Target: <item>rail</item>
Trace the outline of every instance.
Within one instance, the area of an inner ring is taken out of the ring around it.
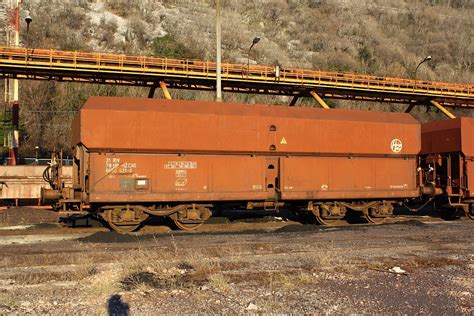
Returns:
[[[5,77],[23,79],[38,79],[72,81],[82,81],[149,86],[155,85],[159,80],[163,80],[173,87],[210,89],[214,86],[216,78],[216,66],[215,62],[184,59],[175,59],[103,53],[73,52],[44,49],[0,47],[0,74]],[[312,90],[320,91],[323,96],[358,99],[358,95],[365,99],[373,99],[379,101],[398,101],[404,103],[410,103],[435,100],[443,105],[474,108],[474,85],[388,77],[381,77],[361,74],[281,67],[248,65],[224,63],[222,67],[223,88],[239,92],[276,93],[294,95],[299,95]]]

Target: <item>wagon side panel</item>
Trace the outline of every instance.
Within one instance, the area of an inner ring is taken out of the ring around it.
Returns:
[[[416,179],[416,158],[395,158],[337,157],[292,157],[281,159],[282,171],[282,199],[357,199],[394,198],[414,196],[418,195]]]
[[[115,202],[161,202],[186,201],[239,200],[264,199],[266,195],[265,186],[264,168],[266,163],[264,158],[244,156],[178,155],[140,154],[96,154],[90,154],[91,176],[90,183],[91,201],[96,203]]]

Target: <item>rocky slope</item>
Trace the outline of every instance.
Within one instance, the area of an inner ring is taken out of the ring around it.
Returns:
[[[373,1],[323,0],[279,0],[237,1],[223,0],[223,62],[246,62],[248,49],[254,36],[263,38],[252,50],[250,57],[252,63],[369,73],[379,75],[413,77],[416,64],[429,54],[434,58],[418,70],[417,77],[421,79],[474,83],[474,2],[467,0],[377,0]],[[210,59],[215,57],[215,2],[207,0],[174,0],[152,1],[101,0],[49,1],[30,0],[23,3],[24,8],[29,9],[33,18],[28,39],[22,37],[23,44],[34,47],[84,51],[113,52],[131,54]],[[65,148],[69,147],[69,122],[73,114],[90,94],[146,96],[146,90],[137,88],[34,82],[24,81],[22,87],[23,152],[27,153],[37,144],[43,144],[45,154],[55,144]],[[286,98],[226,94],[224,99],[243,102],[287,103]],[[213,94],[173,91],[174,97],[192,99],[211,99]],[[333,106],[344,108],[391,108],[385,105],[360,104],[338,101]],[[413,114],[423,120],[443,117],[439,114],[419,108]],[[472,115],[467,112],[457,114]]]

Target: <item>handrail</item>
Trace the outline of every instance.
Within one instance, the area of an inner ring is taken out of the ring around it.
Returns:
[[[131,56],[120,54],[61,51],[46,49],[37,49],[0,46],[0,73],[8,73],[12,67],[21,67],[25,70],[48,69],[52,71],[65,71],[86,72],[104,74],[122,74],[170,77],[176,76],[181,77],[210,80],[215,78],[216,65],[214,62],[188,59],[176,59],[140,56]],[[244,82],[250,86],[256,83],[269,83],[275,85],[295,84],[305,86],[316,86],[335,89],[354,89],[371,91],[379,93],[391,93],[400,92],[418,95],[467,99],[474,104],[474,85],[390,77],[383,77],[364,74],[281,67],[279,71],[279,77],[275,78],[275,68],[271,66],[250,65],[226,63],[222,65],[223,79]]]

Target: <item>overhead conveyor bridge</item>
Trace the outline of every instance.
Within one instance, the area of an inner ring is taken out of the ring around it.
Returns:
[[[375,76],[360,74],[269,66],[223,63],[222,68],[222,86],[224,91],[248,93],[286,95],[294,97],[290,105],[294,105],[298,97],[313,96],[322,106],[326,105],[321,98],[333,98],[410,104],[408,110],[419,104],[435,105],[441,109],[445,107],[474,108],[474,85]],[[4,78],[46,80],[141,86],[150,87],[150,97],[156,88],[161,87],[167,95],[167,88],[210,90],[214,90],[216,83],[216,63],[208,61],[163,58],[102,53],[73,52],[42,49],[0,47],[0,73]]]

